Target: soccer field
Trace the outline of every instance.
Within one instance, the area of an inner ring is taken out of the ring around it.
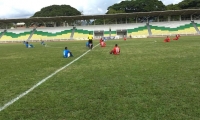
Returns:
[[[133,39],[125,41],[121,40],[114,40],[106,41],[107,46],[104,49],[98,46],[70,65],[50,78],[23,97],[12,104],[0,112],[0,120],[67,120],[74,119],[87,120],[91,119],[106,120],[121,120],[134,119],[149,120],[162,119],[160,120],[181,119],[200,120],[200,41],[199,37],[182,37],[177,41],[172,41],[169,43],[164,43],[162,38]],[[68,64],[89,50],[85,46],[85,41],[69,41],[67,42],[47,42],[48,47],[44,47],[38,43],[31,43],[36,47],[32,49],[27,49],[22,43],[10,44],[0,44],[0,108],[26,91],[62,67]],[[65,45],[72,51],[74,57],[63,59],[62,54]],[[109,53],[116,43],[121,47],[121,55],[110,55]],[[94,44],[97,45],[99,41],[94,41]]]

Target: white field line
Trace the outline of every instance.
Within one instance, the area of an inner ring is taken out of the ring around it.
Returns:
[[[89,50],[87,51],[83,54],[71,62],[59,69],[54,72],[45,78],[43,79],[39,82],[26,91],[19,95],[15,98],[5,104],[1,107],[0,108],[0,113],[2,111],[11,105],[15,102],[29,93],[39,86],[43,83],[47,81],[47,80],[55,75],[59,72],[61,71],[75,62],[85,55],[92,50]],[[97,44],[97,45],[92,48],[94,48],[98,46],[100,44]]]

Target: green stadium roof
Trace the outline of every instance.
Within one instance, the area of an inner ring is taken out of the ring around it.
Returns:
[[[161,11],[143,12],[124,13],[114,14],[95,15],[88,15],[70,16],[65,16],[47,17],[34,17],[28,18],[10,19],[0,19],[0,23],[9,23],[30,22],[45,22],[62,21],[69,21],[80,20],[95,19],[99,19],[116,18],[131,18],[136,17],[149,16],[147,17],[156,16],[162,16],[179,15],[187,15],[200,14],[200,9],[185,9],[183,10],[173,10]]]

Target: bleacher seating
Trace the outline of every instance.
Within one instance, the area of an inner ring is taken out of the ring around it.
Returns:
[[[132,35],[130,36],[134,37],[137,36],[135,37],[140,36],[148,36],[149,35],[148,30],[146,24],[147,23],[136,23],[131,25],[131,29],[128,29],[128,36]]]
[[[190,22],[192,21],[172,21],[168,22],[151,22],[150,25],[151,31],[153,36],[154,35],[167,35],[182,34],[196,34],[197,32],[194,27],[192,23]]]
[[[197,28],[200,30],[200,20],[195,20],[194,23],[196,23]]]
[[[0,36],[1,38],[3,31],[4,33],[4,29],[0,29]]]
[[[7,32],[6,31],[2,37],[1,37],[0,41],[15,41],[20,40],[18,41],[23,41],[27,40],[27,39],[29,36],[32,30],[33,29],[8,29]]]
[[[146,23],[133,23],[129,24],[117,24],[101,25],[97,25],[83,26],[79,26],[75,27],[78,29],[75,32],[74,36],[75,40],[77,38],[83,38],[87,39],[87,37],[89,33],[89,32],[98,31],[104,31],[104,37],[108,37],[110,34],[110,28],[111,30],[111,36],[116,36],[117,34],[117,30],[127,30],[128,35],[136,36],[140,35],[144,35],[146,36],[148,35],[148,31],[146,25]],[[81,32],[84,31],[86,32]]]
[[[76,26],[76,29],[75,29],[73,38],[76,40],[87,40],[88,34],[91,33],[93,34],[96,31],[103,31],[104,37],[109,37],[111,32],[111,36],[118,36],[118,32],[121,30],[123,31],[127,31],[127,36],[129,37],[130,36],[134,38],[141,37],[145,37],[149,36],[149,34],[146,23],[130,23],[128,24],[119,24],[99,25],[80,26]],[[153,35],[166,35],[183,34],[187,35],[188,34],[193,34],[197,33],[197,32],[193,25],[190,21],[173,21],[167,22],[151,22],[149,23],[152,34]],[[73,26],[70,26],[66,27],[47,27],[37,28],[32,37],[30,40],[65,40],[70,39],[70,37],[72,33]],[[33,28],[26,28],[24,29],[8,29],[6,33],[1,37],[0,41],[26,41],[32,32]],[[200,20],[195,20],[194,22],[200,30]],[[1,33],[5,30],[4,29],[0,29],[0,33]]]
[[[31,40],[55,40],[68,39],[70,38],[71,32],[72,27],[54,27],[48,28],[48,27],[46,28],[37,28],[32,37]]]

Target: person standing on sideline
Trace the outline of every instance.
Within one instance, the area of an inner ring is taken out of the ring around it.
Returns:
[[[88,38],[89,46],[91,50],[93,47],[93,35],[90,34],[92,33],[89,33]]]

